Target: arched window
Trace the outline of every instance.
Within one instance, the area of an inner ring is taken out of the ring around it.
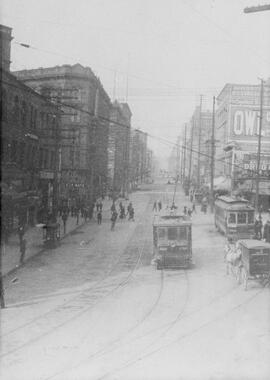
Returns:
[[[13,116],[15,121],[19,121],[20,108],[19,107],[19,98],[17,95],[14,97],[13,110]]]
[[[22,102],[21,113],[21,120],[24,127],[26,127],[27,119],[27,105],[25,101]]]

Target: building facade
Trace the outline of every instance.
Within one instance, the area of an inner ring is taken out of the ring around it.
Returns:
[[[101,83],[89,67],[84,67],[80,64],[72,65],[67,65],[15,72],[18,79],[58,105],[61,110],[61,131],[60,136],[61,158],[61,182],[60,191],[63,202],[74,203],[83,203],[92,201],[106,192],[107,184],[109,122],[111,102]]]
[[[216,131],[217,139],[222,143],[217,150],[217,165],[220,172],[230,180],[230,187],[232,192],[242,192],[253,200],[255,193],[255,178],[257,174],[257,158],[260,115],[260,85],[248,85],[226,84],[217,98]],[[270,104],[270,79],[264,85],[262,123],[260,168],[260,187],[259,192],[262,203],[270,205],[269,201],[270,191]]]
[[[132,114],[127,103],[121,103],[116,101],[112,104],[110,116],[109,138],[108,151],[108,189],[114,198],[117,194],[125,195],[129,188],[129,154],[130,138],[131,118]]]
[[[131,188],[136,188],[140,184],[146,180],[147,174],[147,134],[141,130],[135,129],[131,129],[130,148],[130,162],[129,166],[130,176],[130,184]]]

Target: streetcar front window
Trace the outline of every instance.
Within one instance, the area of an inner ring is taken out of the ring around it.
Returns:
[[[168,228],[168,240],[177,240],[177,228]]]
[[[238,224],[246,224],[247,222],[247,213],[245,212],[238,212],[237,221]]]
[[[158,235],[159,239],[165,239],[166,233],[165,228],[159,228],[158,231]]]
[[[185,240],[187,240],[187,229],[186,227],[183,227],[179,228],[179,239],[180,241]]]

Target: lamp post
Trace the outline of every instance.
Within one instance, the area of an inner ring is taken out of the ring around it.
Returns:
[[[260,165],[261,145],[261,137],[262,129],[263,109],[263,103],[264,85],[264,81],[260,78],[261,83],[260,90],[260,105],[259,124],[258,140],[257,157],[257,161],[256,180],[256,186],[255,205],[255,209],[257,213],[259,210],[259,193],[260,173]]]

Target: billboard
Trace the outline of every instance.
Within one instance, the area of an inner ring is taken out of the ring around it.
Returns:
[[[230,138],[234,140],[245,140],[249,141],[253,140],[257,140],[259,132],[260,112],[258,107],[254,108],[247,107],[241,106],[233,106],[231,112],[231,119]],[[262,131],[262,137],[270,142],[270,108],[263,110]]]
[[[235,151],[234,161],[235,165],[235,172],[239,172],[239,175],[246,176],[248,175],[252,177],[256,175],[257,169],[257,153],[246,152],[242,151]],[[269,177],[270,173],[270,152],[269,154],[265,153],[261,153],[260,158],[260,165],[259,172],[261,176]]]

